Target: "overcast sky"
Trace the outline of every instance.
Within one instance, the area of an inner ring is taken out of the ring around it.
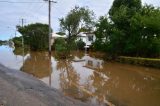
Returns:
[[[46,23],[48,22],[48,5],[46,2],[42,3],[19,3],[6,3],[0,2],[0,40],[5,40],[15,36],[15,26],[19,24],[21,24],[20,19],[24,18],[25,19],[25,23],[23,24],[28,24],[37,22]],[[107,14],[107,13],[110,8],[112,4],[113,0],[57,0],[57,2],[56,4],[52,4],[52,27],[54,30],[54,32],[57,32],[59,29],[59,23],[58,19],[65,16],[75,5],[82,6],[87,6],[92,10],[93,10],[97,18],[100,16]],[[143,5],[144,3],[151,4],[157,7],[160,7],[160,0],[142,0]],[[22,2],[25,1],[30,2],[28,1],[34,2],[38,1],[43,2],[43,0],[5,0],[7,1],[18,1]],[[4,0],[0,0],[0,1],[4,1]]]

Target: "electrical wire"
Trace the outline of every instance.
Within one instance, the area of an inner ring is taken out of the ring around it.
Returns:
[[[26,13],[25,16],[33,17],[34,18],[38,18],[36,19],[40,20],[39,17],[37,17],[38,10],[39,12],[45,4],[42,4],[40,5],[36,8],[32,8],[28,11],[32,11],[32,13]]]
[[[16,1],[0,1],[2,3],[43,3],[45,2],[40,2],[36,1],[38,2],[26,1],[22,2]]]
[[[45,3],[44,2],[41,2],[41,4],[38,6],[38,8],[34,8],[37,7],[37,6],[34,6],[33,4],[37,3],[37,2],[27,2],[28,4],[27,5],[28,5],[28,9],[23,13],[23,16],[20,17],[26,17],[26,16],[35,17],[39,20],[39,18],[38,17],[36,17],[36,14],[33,14],[36,13],[41,10],[42,7],[44,6]],[[29,11],[35,12],[34,13],[29,13]],[[0,2],[8,2],[8,1],[0,1]],[[5,25],[2,25],[1,27]],[[10,1],[9,2],[10,2]],[[14,2],[15,3],[15,2]],[[26,2],[25,3],[26,3]]]

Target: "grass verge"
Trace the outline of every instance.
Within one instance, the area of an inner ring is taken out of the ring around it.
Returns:
[[[127,63],[137,65],[148,66],[149,67],[160,68],[160,59],[156,58],[158,59],[152,58],[148,58],[134,57],[120,56],[117,58],[117,61],[123,63]]]

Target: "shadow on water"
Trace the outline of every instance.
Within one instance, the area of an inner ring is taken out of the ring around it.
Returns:
[[[60,59],[56,58],[55,54],[53,51],[51,58],[48,54],[48,52],[27,52],[24,57],[24,64],[18,65],[19,69],[36,77],[44,82],[48,85],[52,87],[56,88],[63,92],[67,96],[69,96],[76,99],[96,105],[104,106],[109,103],[112,103],[119,106],[159,106],[160,104],[159,97],[160,99],[160,70],[151,68],[136,66],[118,63],[110,62],[103,61],[103,58],[99,58],[95,53],[83,54],[85,53],[78,51],[80,52],[71,52],[71,58],[67,59]],[[15,57],[18,55],[18,60],[22,59],[19,52],[14,52],[8,48],[0,47],[1,52],[0,55],[0,64],[4,60],[3,64],[7,64],[7,66],[11,68],[16,65],[17,61]],[[4,57],[6,54],[9,58]],[[6,62],[10,62],[12,63],[11,65]]]

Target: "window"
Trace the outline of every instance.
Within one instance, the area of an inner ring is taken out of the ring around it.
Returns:
[[[88,36],[88,41],[93,41],[93,36],[89,35],[91,36]]]

